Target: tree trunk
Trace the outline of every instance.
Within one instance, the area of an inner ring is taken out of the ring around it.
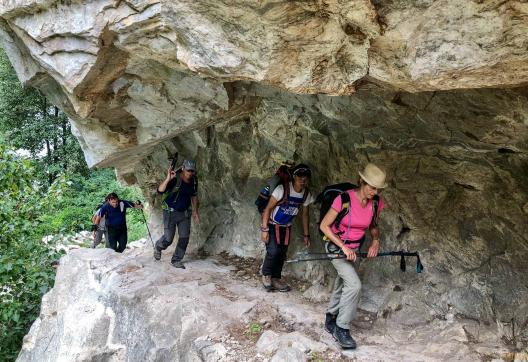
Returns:
[[[52,151],[50,141],[48,137],[46,136],[45,140],[46,148],[46,158],[48,166],[52,164]],[[43,125],[47,125],[48,112],[48,108],[47,101],[46,97],[42,97],[42,107]],[[48,177],[48,181],[49,185],[51,185],[54,179],[54,177],[52,173],[49,169],[45,169]]]
[[[68,163],[66,146],[67,142],[67,130],[68,132],[67,126],[68,122],[66,117],[62,117],[60,120],[61,126],[61,136],[62,146],[61,144],[62,150],[61,154],[62,158],[62,166],[64,172],[67,168]],[[55,118],[59,118],[60,114],[59,113],[59,108],[55,106],[54,108],[55,110]]]
[[[51,150],[50,141],[47,139],[45,140],[46,144],[46,157],[48,161],[48,166],[51,162]],[[53,175],[52,175],[51,171],[47,170],[46,171],[48,175],[48,181],[49,185],[51,185],[54,179]]]

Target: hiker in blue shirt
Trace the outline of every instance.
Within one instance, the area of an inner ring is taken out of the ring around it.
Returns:
[[[110,193],[107,197],[107,202],[100,209],[94,221],[94,225],[99,225],[102,217],[106,216],[106,224],[108,236],[108,243],[110,248],[117,252],[121,253],[126,249],[127,241],[126,208],[143,208],[142,204],[138,204],[125,200],[120,200],[116,193]]]
[[[198,212],[198,196],[197,198],[198,185],[195,162],[191,160],[184,160],[182,167],[178,170],[174,170],[171,166],[168,170],[166,179],[158,186],[158,193],[162,195],[162,201],[164,228],[164,234],[156,243],[154,250],[154,257],[157,261],[161,259],[161,252],[166,249],[172,244],[176,230],[178,226],[178,242],[170,263],[175,267],[185,269],[182,259],[184,257],[189,240],[191,224],[191,214],[195,222],[199,223],[200,219]]]

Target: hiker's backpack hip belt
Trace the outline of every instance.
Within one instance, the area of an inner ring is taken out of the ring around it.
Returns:
[[[328,239],[326,241],[326,248],[328,252],[333,253],[338,253],[340,252],[340,248],[338,246]],[[359,250],[361,247],[365,239],[364,235],[361,239],[357,240],[342,240],[345,245],[355,244],[359,244],[356,248],[350,249],[355,250]]]
[[[269,222],[268,226],[271,233],[274,229],[277,245],[279,245],[281,241],[280,238],[280,228],[285,229],[285,234],[284,245],[288,245],[289,243],[291,225],[282,225],[276,224]]]

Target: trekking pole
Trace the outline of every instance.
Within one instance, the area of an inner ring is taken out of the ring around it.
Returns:
[[[170,158],[168,159],[171,160],[171,167],[170,165],[171,170],[175,170],[177,163],[179,153],[178,152],[174,152],[176,153]]]
[[[149,237],[151,241],[153,248],[155,248],[153,240],[149,229],[148,225],[143,209],[141,209],[141,213],[145,224],[148,232]],[[136,204],[142,205],[141,201],[137,200]]]
[[[317,261],[339,259],[344,259],[347,257],[341,252],[339,253],[298,253],[299,257],[286,261],[286,263],[293,263],[309,261]],[[375,257],[390,256],[400,256],[400,268],[404,273],[406,270],[406,265],[405,256],[413,256],[417,258],[416,269],[416,273],[421,273],[424,269],[423,265],[421,262],[418,252],[391,251],[389,252],[379,252]],[[368,257],[368,253],[364,252],[356,252],[357,257],[366,258]]]

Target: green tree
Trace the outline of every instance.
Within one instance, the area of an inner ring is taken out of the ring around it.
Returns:
[[[40,222],[38,217],[43,213],[39,201],[43,198],[42,190],[36,186],[35,170],[30,161],[21,159],[13,152],[7,151],[4,146],[0,144],[0,218],[0,361],[14,360],[18,354],[23,336],[27,333],[30,325],[38,315],[41,297],[52,286],[54,278],[54,270],[51,262],[59,256],[52,246],[41,242],[41,235],[38,231]]]
[[[47,182],[51,184],[59,174],[68,171],[87,175],[88,171],[79,144],[71,132],[71,127],[67,116],[55,106],[49,103],[45,97],[36,89],[22,87],[4,51],[0,49],[0,133],[4,134],[2,138],[13,148],[27,150],[34,159],[38,160],[37,167]]]

